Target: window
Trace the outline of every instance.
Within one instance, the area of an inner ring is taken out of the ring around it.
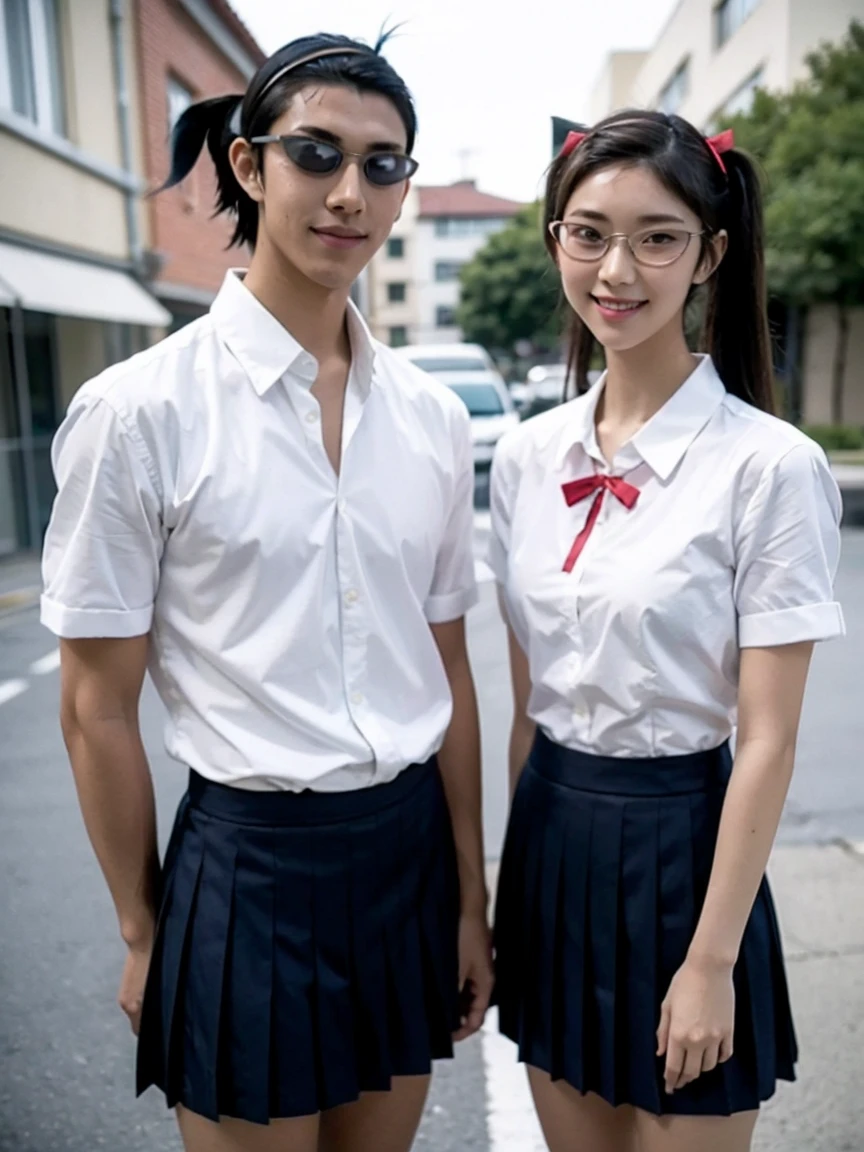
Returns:
[[[168,115],[168,134],[170,135],[177,121],[186,109],[192,104],[194,96],[184,85],[173,76],[168,76],[166,88]]]
[[[390,237],[387,242],[387,257],[394,259],[400,259],[404,257],[404,239],[400,237]]]
[[[667,114],[674,114],[678,112],[689,91],[689,57],[681,63],[662,90],[658,100],[658,109]]]
[[[450,384],[452,391],[456,393],[466,406],[470,415],[479,417],[502,415],[505,411],[502,399],[497,389],[491,384],[461,383]]]
[[[434,226],[435,236],[445,238],[462,238],[476,236],[487,236],[499,231],[508,223],[507,218],[438,217],[436,217]]]
[[[436,327],[441,328],[452,327],[456,326],[455,308],[447,305],[439,305],[436,309]]]
[[[761,0],[722,0],[715,9],[715,31],[716,47],[720,48],[731,38],[744,22],[758,6]]]
[[[58,0],[0,0],[0,104],[31,121],[46,132],[61,135],[66,133],[65,93]]]
[[[438,282],[449,282],[458,280],[463,263],[459,261],[437,261],[435,264],[435,280]]]
[[[395,282],[387,284],[388,294],[388,301],[391,303],[400,303],[406,301],[406,284],[403,282]]]
[[[408,341],[407,336],[407,330],[405,326],[393,326],[389,328],[389,345],[392,347],[399,347],[407,345]]]
[[[748,113],[752,106],[756,89],[762,86],[763,80],[763,69],[761,68],[755,72],[741,85],[737,88],[718,111],[715,117],[716,120],[733,116],[740,113]]]

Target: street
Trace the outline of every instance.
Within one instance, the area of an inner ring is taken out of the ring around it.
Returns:
[[[133,1098],[133,1041],[115,1000],[123,954],[107,890],[84,832],[57,721],[59,679],[55,640],[39,625],[35,606],[0,617],[0,1103],[0,1152],[147,1152],[180,1150],[174,1122],[156,1091]],[[864,1104],[861,1099],[864,998],[864,854],[864,795],[861,654],[864,648],[864,530],[847,528],[837,590],[847,619],[848,637],[817,648],[806,700],[797,766],[772,868],[787,948],[802,1051],[801,1084],[782,1087],[761,1123],[755,1147],[763,1152],[861,1152],[864,1145]],[[438,1070],[416,1149],[438,1152],[542,1152],[543,1145],[509,1044],[490,1030],[461,1046],[455,1063]],[[480,698],[484,749],[484,814],[491,875],[500,849],[506,817],[506,747],[511,704],[505,638],[482,554],[489,517],[477,513],[478,572],[483,579],[481,601],[469,617],[470,648]],[[184,784],[184,771],[161,751],[161,706],[148,682],[143,704],[143,730],[154,773],[163,843]]]

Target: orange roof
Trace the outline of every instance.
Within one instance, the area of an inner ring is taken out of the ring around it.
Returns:
[[[522,203],[492,195],[478,190],[474,181],[465,180],[450,185],[418,187],[420,217],[468,217],[483,218],[513,216],[524,207]]]

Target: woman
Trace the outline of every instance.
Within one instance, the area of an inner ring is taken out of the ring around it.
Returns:
[[[520,1046],[547,1141],[552,1151],[742,1152],[749,1147],[760,1103],[795,1072],[796,1048],[776,919],[764,873],[792,771],[800,709],[813,643],[844,631],[831,586],[838,558],[840,501],[823,452],[803,434],[772,415],[772,379],[766,318],[760,190],[753,166],[726,135],[709,141],[679,117],[627,110],[570,137],[550,169],[545,207],[546,241],[574,316],[570,364],[583,395],[522,425],[500,443],[493,466],[491,557],[509,627],[515,715],[511,744],[512,810],[501,867],[495,931],[501,1028]],[[685,336],[685,309],[704,284],[704,355],[691,355]],[[589,392],[583,389],[596,342],[603,347],[607,371]]]
[[[419,1122],[433,1061],[481,1025],[491,980],[481,836],[477,712],[465,648],[464,615],[475,599],[472,546],[473,467],[469,420],[458,399],[374,340],[349,298],[350,286],[392,229],[414,171],[415,112],[406,86],[378,51],[339,35],[293,41],[264,63],[244,95],[202,102],[185,111],[175,130],[171,185],[190,172],[206,139],[219,176],[219,209],[233,214],[236,240],[254,249],[246,276],[229,273],[209,315],[85,385],[75,398],[53,449],[59,492],[46,541],[43,621],[61,637],[63,726],[86,824],[115,902],[127,956],[119,998],[139,1036],[138,1089],[156,1084],[175,1106],[187,1152],[407,1152]],[[168,713],[167,750],[191,771],[160,878],[152,785],[138,726],[138,699],[148,664]]]

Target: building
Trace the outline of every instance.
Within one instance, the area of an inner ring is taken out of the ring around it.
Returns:
[[[142,117],[143,169],[148,186],[156,189],[164,180],[170,168],[169,139],[174,123],[189,104],[205,98],[243,92],[266,56],[225,0],[137,0],[137,49]],[[247,264],[246,251],[227,248],[233,229],[226,217],[212,218],[216,190],[215,173],[207,155],[182,184],[147,200],[149,250],[146,258],[150,290],[171,313],[173,329],[206,312],[229,267]]]
[[[715,0],[680,0],[653,46],[645,52],[614,52],[607,59],[590,97],[590,124],[624,107],[650,107],[681,115],[709,134],[723,117],[749,110],[756,88],[784,91],[808,76],[806,57],[824,41],[842,41],[853,18],[864,19],[864,0]],[[864,370],[859,350],[864,348],[864,309],[849,309],[849,333],[845,375],[839,395],[832,391],[832,378],[840,328],[837,309],[829,304],[810,307],[803,316],[778,309],[772,318],[775,331],[781,332],[778,373],[784,388],[786,413],[808,424],[846,423],[864,425]]]
[[[852,18],[864,18],[864,0],[719,0],[680,0],[655,43],[647,52],[613,52],[607,59],[591,95],[590,119],[592,123],[620,108],[630,106],[658,108],[682,116],[708,132],[721,117],[748,110],[756,87],[783,91],[808,75],[805,57],[823,41],[839,41],[845,36]]]
[[[444,186],[420,186],[412,188],[387,244],[373,259],[367,283],[369,320],[376,337],[391,345],[454,342],[463,338],[454,316],[459,302],[459,274],[463,265],[524,206],[520,203],[479,191],[474,181],[466,180]]]
[[[39,546],[54,494],[49,455],[50,441],[68,401],[83,380],[150,341],[170,323],[171,316],[140,283],[141,260],[146,244],[146,215],[140,200],[140,121],[131,0],[6,0],[0,6],[0,555]]]

